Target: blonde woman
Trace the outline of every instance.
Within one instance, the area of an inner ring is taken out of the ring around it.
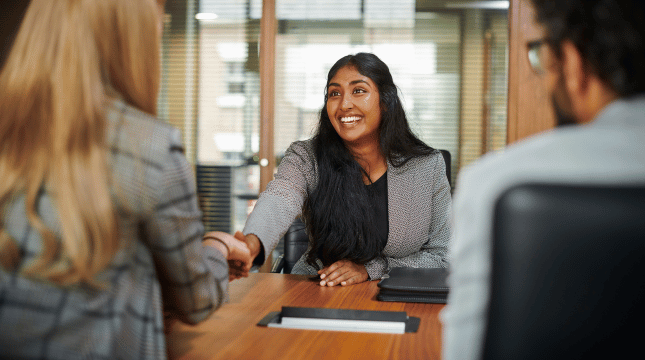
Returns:
[[[204,319],[222,304],[229,280],[227,260],[249,262],[249,250],[230,236],[210,237],[204,242],[192,170],[184,156],[178,131],[154,119],[159,80],[159,49],[163,3],[153,0],[31,0],[0,77],[0,357],[63,359],[85,358],[118,359],[166,358],[162,305],[176,315],[185,322],[195,323]]]

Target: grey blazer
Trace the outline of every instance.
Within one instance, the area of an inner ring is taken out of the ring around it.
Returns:
[[[0,357],[63,359],[165,359],[166,355],[162,301],[165,308],[187,322],[195,323],[204,319],[223,302],[228,287],[228,266],[222,254],[212,247],[202,247],[203,228],[197,199],[193,169],[184,156],[179,131],[119,101],[115,101],[108,109],[108,138],[112,175],[112,192],[118,215],[119,232],[124,246],[107,269],[97,276],[107,287],[102,290],[93,290],[83,286],[64,288],[51,283],[30,279],[0,268]],[[41,235],[27,222],[24,196],[19,196],[2,211],[3,225],[24,254],[20,266],[28,264],[41,248]],[[48,226],[57,231],[58,215],[50,192],[45,188],[39,201],[38,212]]]
[[[403,166],[398,168],[389,163],[387,172],[389,227],[388,241],[380,256],[365,265],[371,280],[379,279],[393,267],[447,267],[447,248],[451,233],[451,202],[450,187],[446,177],[445,164],[441,153],[437,151],[429,155],[412,159]],[[254,233],[263,244],[265,251],[265,259],[288,229],[293,220],[301,214],[304,201],[308,194],[317,186],[317,167],[312,140],[293,142],[285,153],[274,180],[269,183],[266,190],[261,194],[245,225],[244,234]],[[304,262],[304,255],[293,268],[293,273],[316,275],[316,270]]]

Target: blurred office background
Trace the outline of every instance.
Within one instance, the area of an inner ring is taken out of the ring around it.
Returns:
[[[241,229],[259,191],[258,145],[262,136],[272,136],[277,163],[291,142],[311,137],[322,105],[327,72],[334,62],[345,55],[362,51],[375,53],[389,66],[400,92],[412,128],[419,137],[433,147],[451,151],[453,186],[459,170],[485,153],[505,147],[507,136],[508,25],[508,1],[422,0],[276,0],[274,129],[272,133],[260,133],[260,76],[259,72],[260,24],[263,0],[168,0],[163,46],[163,81],[159,105],[159,117],[182,130],[188,159],[195,164],[206,230],[236,231]]]

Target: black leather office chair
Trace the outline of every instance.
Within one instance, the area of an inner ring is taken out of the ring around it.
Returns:
[[[645,187],[591,187],[530,184],[515,187],[505,192],[498,201],[495,211],[491,299],[483,352],[485,359],[554,359],[615,358],[630,354],[643,354],[642,342],[645,313]]]
[[[284,244],[284,254],[279,256],[274,262],[272,266],[271,272],[276,273],[282,272],[286,274],[291,273],[291,270],[295,264],[306,251],[308,247],[308,235],[307,235],[304,223],[298,217],[292,224],[284,236],[282,240]],[[451,153],[447,150],[440,150],[446,164],[446,173],[449,183],[451,183]]]
[[[452,188],[451,168],[451,154],[448,150],[444,150],[442,149],[438,151],[440,151],[444,159],[446,166],[446,173],[448,180],[448,181]]]
[[[283,238],[284,246],[284,253],[277,258],[272,267],[271,272],[276,273],[282,272],[286,274],[290,274],[292,269],[295,264],[306,251],[308,247],[309,238],[306,232],[305,225],[299,217],[292,224]]]

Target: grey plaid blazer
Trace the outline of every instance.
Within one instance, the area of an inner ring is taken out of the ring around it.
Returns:
[[[450,188],[446,175],[445,161],[438,150],[429,155],[409,160],[404,166],[396,168],[389,163],[387,172],[389,228],[388,241],[381,255],[365,265],[371,280],[379,279],[393,267],[447,267],[447,248],[451,235],[451,201]],[[306,197],[317,185],[317,167],[312,140],[292,142],[281,162],[274,180],[269,183],[266,190],[259,198],[245,225],[244,234],[254,233],[260,239],[265,249],[265,257],[276,246],[280,238],[284,235],[295,218],[300,215]],[[304,261],[305,254],[295,265],[292,273],[316,275],[316,270]]]
[[[124,246],[107,269],[98,276],[107,286],[105,290],[93,290],[83,286],[63,288],[50,283],[36,281],[0,269],[0,358],[53,359],[166,359],[162,299],[166,309],[176,314],[186,322],[195,323],[204,319],[222,303],[228,284],[228,268],[226,260],[217,249],[201,246],[203,230],[192,168],[184,157],[179,131],[117,100],[109,107],[108,114],[113,196],[119,216],[119,230]],[[24,197],[18,197],[2,213],[3,225],[19,246],[23,255],[22,266],[29,263],[41,248],[41,237],[26,221]],[[39,202],[38,212],[52,229],[57,229],[56,210],[45,187]]]

